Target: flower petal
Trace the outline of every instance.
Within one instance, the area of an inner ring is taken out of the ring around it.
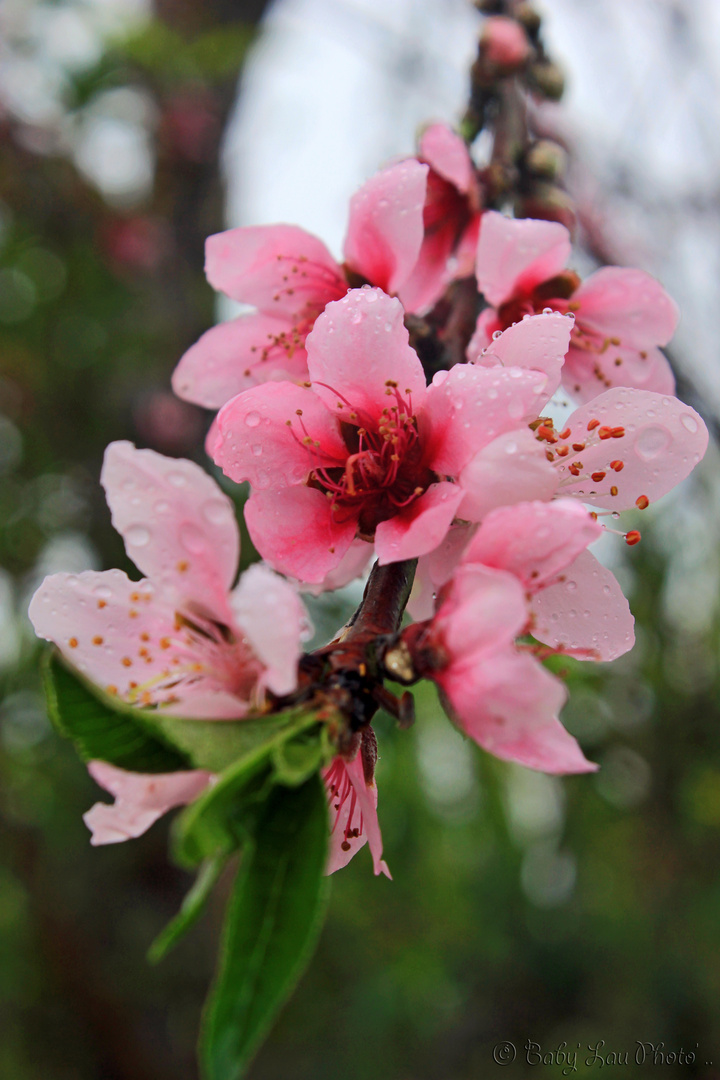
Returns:
[[[424,233],[423,218],[428,166],[411,159],[399,163],[373,176],[351,199],[349,224],[345,242],[344,253],[347,264],[369,282],[389,293],[395,293],[408,278],[417,260]]]
[[[474,181],[474,167],[464,140],[448,126],[442,123],[435,123],[426,128],[420,139],[419,157],[431,167],[434,171],[454,185],[462,194],[467,194],[472,188]]]
[[[571,244],[568,229],[556,222],[528,219],[510,219],[495,211],[488,211],[482,214],[476,264],[478,287],[490,305],[497,307],[518,292],[529,291],[538,284],[557,275],[564,267],[570,254]]]
[[[141,774],[123,770],[102,761],[90,761],[88,770],[97,783],[115,797],[115,804],[97,803],[82,818],[92,833],[91,844],[95,846],[120,842],[140,836],[160,817],[170,809],[193,801],[211,782],[212,774],[201,769],[165,774]]]
[[[256,563],[245,571],[231,597],[231,604],[237,625],[243,632],[255,655],[266,668],[260,682],[274,693],[280,695],[290,694],[297,687],[297,666],[302,650],[301,641],[308,638],[309,622],[307,612],[295,588],[266,566]]]
[[[391,877],[386,864],[382,858],[382,841],[377,814],[378,791],[374,781],[368,785],[365,780],[362,755],[359,751],[352,761],[348,762],[338,755],[323,774],[326,785],[331,821],[330,845],[326,873],[331,874],[345,866],[366,843],[370,845],[375,875],[384,874]],[[348,784],[352,787],[353,794],[346,794]]]
[[[434,627],[439,633],[452,665],[464,664],[470,655],[474,661],[480,653],[494,654],[497,650],[509,645],[522,631],[527,622],[527,607],[524,591],[519,581],[509,573],[478,565],[462,565],[456,572],[442,595],[442,601],[434,621]]]
[[[565,357],[570,346],[570,336],[573,326],[573,319],[556,312],[529,316],[509,327],[493,340],[486,350],[475,357],[473,362],[482,367],[491,368],[498,366],[523,368],[544,372],[548,378],[544,393],[547,401],[551,398],[560,384]],[[545,402],[541,400],[538,404],[541,409]]]
[[[426,233],[414,270],[399,291],[399,297],[406,311],[413,313],[422,313],[432,307],[442,295],[453,276],[449,265],[449,261],[456,243],[456,223],[449,221]]]
[[[473,457],[460,473],[459,482],[466,494],[458,510],[458,518],[474,522],[481,521],[486,514],[497,507],[536,499],[550,500],[556,492],[558,481],[557,471],[546,457],[543,446],[528,428],[513,430],[497,438]]]
[[[451,666],[438,676],[448,710],[460,727],[484,749],[502,759],[516,762],[540,771],[559,774],[595,771],[597,766],[586,760],[577,742],[564,728],[556,716],[566,699],[565,686],[530,655],[508,648],[489,656],[469,657],[461,664]]]
[[[588,277],[574,293],[572,299],[577,308],[578,323],[610,338],[619,338],[622,345],[642,348],[655,345],[666,345],[673,335],[679,318],[679,308],[656,279],[639,269],[616,267],[603,267]]]
[[[301,587],[303,593],[318,596],[324,592],[334,591],[343,587],[363,574],[374,552],[373,544],[356,538],[347,550],[337,567],[326,575],[321,582],[313,584],[303,583]]]
[[[308,305],[321,311],[326,303],[343,295],[347,287],[342,271],[322,241],[297,226],[280,224],[237,228],[207,238],[205,270],[209,283],[235,300],[252,305],[265,314],[290,318],[305,311]]]
[[[690,407],[676,398],[633,389],[613,388],[600,395],[574,412],[568,420],[570,446],[585,444],[584,448],[558,460],[561,495],[579,495],[584,502],[618,511],[633,507],[639,497],[644,496],[652,502],[664,495],[689,474],[705,452],[708,442],[708,431],[700,416]],[[618,437],[600,438],[612,429]],[[610,466],[612,462],[623,462],[620,471]],[[580,469],[579,475],[573,476],[570,466]]]
[[[421,621],[431,618],[435,609],[435,597],[439,589],[451,578],[474,531],[474,527],[463,524],[452,526],[441,543],[430,553],[419,558],[418,564],[407,609],[414,621]]]
[[[380,565],[417,557],[429,553],[442,542],[452,522],[459,504],[463,497],[463,491],[458,485],[443,481],[432,485],[419,497],[392,517],[377,526],[375,534],[375,549]]]
[[[128,555],[138,567],[154,584],[163,586],[177,597],[210,606],[221,619],[227,612],[227,593],[237,571],[239,552],[239,533],[233,504],[212,478],[193,462],[165,457],[151,450],[137,450],[130,442],[114,442],[106,449],[101,476],[114,526],[123,537]]]
[[[552,503],[536,501],[498,508],[490,513],[482,522],[463,555],[463,565],[478,563],[510,572],[520,580],[526,590],[533,592],[542,589],[575,560],[579,553],[583,551],[602,534],[602,526],[579,504],[566,498]]]
[[[555,648],[564,647],[571,651],[578,650],[577,659],[612,660],[628,651],[634,644],[634,620],[627,601],[614,575],[588,551],[584,551],[563,571],[562,580],[543,589],[534,596],[531,603],[534,620],[532,633],[538,640]],[[590,651],[588,656],[581,655],[584,649]]]
[[[675,378],[670,364],[659,348],[650,346],[641,350],[633,346],[613,346],[600,353],[584,349],[571,344],[563,371],[563,384],[567,391],[582,402],[590,401],[600,393],[613,386],[626,386],[672,396],[675,392]]]
[[[218,432],[213,449],[213,459],[231,479],[237,482],[248,480],[256,490],[301,484],[315,467],[344,465],[347,453],[337,422],[312,390],[289,382],[279,382],[255,387],[235,397],[222,408],[217,417]]]
[[[307,360],[303,341],[288,320],[260,314],[242,316],[212,327],[183,355],[172,376],[173,391],[181,398],[207,408],[219,408],[236,395],[259,383],[281,380],[307,379]]]
[[[307,339],[308,367],[315,394],[340,420],[347,420],[350,412],[357,413],[357,423],[376,425],[383,410],[396,402],[388,383],[393,382],[404,400],[411,399],[413,411],[420,409],[426,392],[426,379],[419,358],[408,342],[408,333],[404,325],[404,313],[401,303],[378,289],[368,287],[351,291],[340,301],[330,304],[319,318]]]
[[[517,367],[488,369],[466,364],[457,364],[447,372],[441,372],[428,389],[420,426],[429,466],[438,474],[456,476],[478,452],[499,436],[528,422],[537,416],[540,401],[546,400],[544,390],[548,378],[541,372],[523,370]]]
[[[301,582],[319,583],[338,566],[355,537],[358,520],[353,518],[341,523],[335,520],[329,500],[319,490],[301,485],[277,490],[254,491],[245,508],[245,519],[252,541],[259,552],[276,570]]]

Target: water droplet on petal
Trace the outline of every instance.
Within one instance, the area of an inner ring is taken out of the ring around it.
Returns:
[[[697,432],[698,428],[698,424],[696,419],[691,413],[686,413],[681,416],[680,421],[684,428],[689,432],[693,434]]]
[[[198,554],[204,551],[206,547],[206,542],[205,537],[201,530],[196,526],[191,524],[184,524],[180,530],[180,542],[185,549],[192,554]]]
[[[185,474],[179,471],[172,471],[167,474],[167,479],[169,483],[178,488],[186,485],[186,478]]]
[[[256,411],[252,411],[247,414],[245,418],[245,422],[248,427],[253,428],[259,425],[261,418],[260,414]]]
[[[203,504],[202,509],[203,516],[212,524],[221,525],[232,519],[234,515],[231,506],[223,500],[217,499],[212,499]]]
[[[125,532],[124,537],[128,544],[137,547],[143,547],[147,545],[151,538],[150,531],[145,526],[139,525],[133,525]]]
[[[262,453],[262,444],[253,444],[251,448],[252,454],[255,456],[260,456]]]
[[[661,454],[671,444],[671,434],[666,428],[658,426],[650,426],[642,430],[636,439],[634,449],[640,459],[644,461],[649,461]]]
[[[502,334],[502,330],[497,330],[495,331],[494,331],[492,336],[493,340],[497,340]]]

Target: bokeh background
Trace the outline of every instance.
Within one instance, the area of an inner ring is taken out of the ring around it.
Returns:
[[[37,672],[38,650],[24,612],[35,585],[48,572],[127,565],[97,482],[104,446],[117,437],[205,463],[201,444],[208,417],[171,397],[168,378],[180,354],[227,308],[219,309],[202,273],[203,237],[228,225],[287,220],[302,223],[339,251],[348,194],[385,160],[411,150],[419,122],[460,116],[480,17],[467,0],[156,0],[0,0],[0,953],[0,1077],[9,1080],[192,1080],[200,1007],[211,976],[227,881],[190,937],[157,969],[146,966],[144,950],[177,907],[190,879],[167,861],[167,822],[134,843],[92,850],[80,816],[99,795],[76,756],[48,727]],[[579,1045],[578,1072],[601,1069],[588,1047],[629,1055],[630,1065],[604,1067],[604,1076],[720,1076],[720,737],[718,584],[720,507],[716,443],[692,479],[642,518],[643,543],[631,551],[603,548],[630,595],[638,626],[636,649],[613,666],[572,665],[566,723],[602,767],[596,776],[557,780],[484,757],[449,727],[432,695],[418,695],[419,723],[407,733],[380,717],[380,813],[393,883],[373,878],[365,851],[334,880],[330,914],[315,961],[252,1069],[253,1080],[478,1080],[487,1076],[556,1077],[563,1065],[525,1062],[528,1039],[548,1054]],[[578,268],[604,258],[643,266],[661,276],[685,312],[672,352],[683,391],[717,431],[720,408],[720,11],[714,0],[539,0],[550,50],[569,75],[567,98],[537,119],[571,146],[569,183],[580,209]],[[639,1041],[695,1055],[695,1063],[633,1062]],[[492,1047],[509,1040],[518,1048],[514,1065],[495,1065]]]

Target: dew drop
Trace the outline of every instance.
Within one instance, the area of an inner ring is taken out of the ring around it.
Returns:
[[[133,525],[125,532],[125,539],[128,544],[137,547],[143,547],[147,545],[151,538],[150,532],[145,526],[139,525]]]
[[[501,337],[503,331],[499,330],[495,330],[497,331],[494,331],[492,336],[494,341]]]
[[[259,425],[261,418],[260,414],[256,411],[252,411],[247,414],[245,418],[245,423],[248,427],[253,428]]]
[[[233,518],[233,511],[229,504],[222,500],[218,499],[212,499],[203,504],[202,509],[202,513],[206,520],[212,524],[219,525],[226,523]]]
[[[566,582],[566,591],[576,591],[577,585],[575,581],[570,580]]]
[[[650,461],[667,449],[671,441],[671,434],[666,428],[658,426],[650,426],[642,430],[636,439],[634,449],[640,459],[644,461]]]
[[[686,413],[681,416],[680,421],[684,428],[689,432],[693,434],[697,432],[698,428],[698,424],[696,419],[691,413]]]
[[[262,456],[262,444],[253,444],[251,448],[252,454],[255,456]]]
[[[172,486],[180,488],[186,485],[186,478],[185,474],[179,471],[172,471],[167,474],[167,479]]]
[[[553,314],[553,309],[549,307],[547,307],[543,309],[542,314],[545,315]]]
[[[202,532],[197,526],[186,523],[181,527],[179,537],[182,545],[190,554],[198,554],[204,551],[206,547],[206,541]]]
[[[167,513],[171,510],[171,506],[168,502],[164,500],[160,500],[154,504],[154,508],[155,512],[159,514],[163,514]]]

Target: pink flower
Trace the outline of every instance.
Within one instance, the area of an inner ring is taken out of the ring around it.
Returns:
[[[532,646],[514,644],[518,636],[531,634],[553,651],[583,659],[611,660],[633,647],[633,618],[615,577],[585,549],[603,532],[600,525],[586,510],[566,499],[550,504],[535,502],[497,509],[485,518],[460,559],[460,566],[440,594],[437,613],[429,622],[412,625],[403,634],[419,672],[437,682],[450,715],[478,744],[499,757],[549,772],[582,772],[594,769],[556,717],[566,697],[563,685],[542,667]]]
[[[503,16],[490,16],[484,22],[480,42],[481,54],[486,66],[498,74],[510,74],[518,70],[527,60],[533,50],[524,29],[515,19]]]
[[[677,306],[655,279],[640,270],[608,266],[595,272],[583,284],[574,272],[564,269],[572,247],[568,230],[558,222],[510,219],[492,210],[482,216],[476,266],[478,285],[490,307],[481,313],[468,352],[468,360],[477,361],[495,333],[520,320],[522,316],[549,309],[575,313],[576,320],[562,378],[566,390],[585,402],[601,391],[615,386],[629,386],[664,394],[673,394],[674,380],[670,366],[658,346],[665,345],[673,335],[678,319]]]
[[[307,375],[306,338],[328,303],[342,297],[351,285],[369,282],[390,293],[399,293],[411,276],[423,242],[423,211],[429,167],[411,159],[394,165],[373,176],[351,199],[348,229],[344,247],[345,264],[339,265],[321,241],[297,226],[277,225],[238,228],[209,237],[206,244],[206,273],[210,284],[234,299],[252,305],[258,311],[212,327],[183,355],[173,376],[173,387],[178,396],[208,408],[218,408],[241,391],[262,382],[278,380],[302,381]]]
[[[375,874],[392,877],[382,856],[382,842],[377,815],[378,794],[374,778],[374,770],[377,757],[377,747],[373,730],[368,727],[362,734],[358,750],[350,762],[338,754],[323,773],[331,821],[330,847],[327,870],[330,874],[345,866],[367,842],[372,855]]]
[[[133,582],[120,570],[51,575],[43,582],[30,603],[30,617],[38,635],[54,642],[71,663],[107,692],[135,705],[161,707],[172,715],[204,719],[239,718],[262,701],[266,689],[280,695],[290,693],[297,685],[297,664],[307,626],[306,613],[295,589],[263,565],[252,565],[232,590],[239,557],[239,534],[232,503],[204,471],[190,461],[166,458],[150,450],[137,450],[128,442],[115,442],[108,447],[101,477],[116,529],[122,534],[128,555],[147,577]]]
[[[443,540],[465,496],[461,475],[472,460],[487,455],[498,476],[495,496],[502,504],[503,460],[511,457],[496,448],[499,441],[515,430],[527,457],[546,454],[525,426],[535,417],[550,376],[543,370],[524,370],[514,366],[490,369],[462,364],[439,374],[428,388],[420,361],[408,343],[401,304],[377,289],[363,288],[329,305],[307,340],[310,386],[283,382],[255,387],[231,400],[218,415],[213,458],[234,481],[250,481],[253,491],[245,509],[246,522],[258,551],[277,569],[302,581],[319,582],[338,565],[356,538],[373,543],[381,564],[429,553]],[[559,354],[550,358],[548,340],[534,352],[549,370],[559,370],[570,330],[569,321],[562,316],[550,316],[566,328]]]
[[[141,774],[123,770],[102,761],[91,761],[87,768],[95,781],[115,797],[114,804],[97,803],[83,815],[83,820],[92,833],[91,844],[95,846],[121,842],[141,835],[169,810],[192,801],[204,791],[213,778],[211,773],[200,770],[183,771],[167,774]]]
[[[480,224],[480,192],[475,169],[466,145],[462,138],[444,124],[438,123],[428,127],[421,137],[418,158],[429,166],[426,197],[423,212],[424,237],[416,265],[410,277],[400,290],[399,295],[406,309],[413,312],[426,310],[440,298],[451,280],[472,276]]]

